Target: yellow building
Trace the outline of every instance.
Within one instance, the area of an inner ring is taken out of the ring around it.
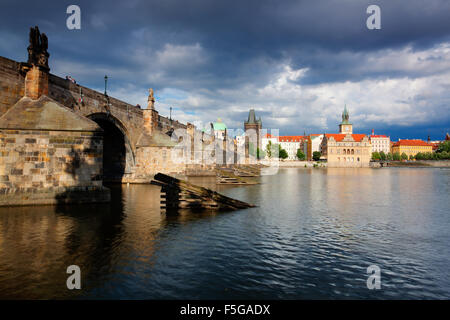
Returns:
[[[408,157],[417,155],[417,153],[431,153],[432,151],[432,145],[425,142],[426,141],[418,140],[398,140],[400,141],[394,143],[392,146],[392,152],[393,154],[398,153],[400,154],[405,153]]]
[[[323,145],[323,156],[327,159],[328,167],[368,167],[371,159],[371,149],[372,147],[368,136],[364,134],[348,134],[325,134]]]
[[[325,134],[321,146],[322,152],[322,156],[327,159],[328,167],[368,167],[370,162],[372,146],[369,137],[364,134],[353,134],[353,130],[352,125],[349,121],[349,114],[347,108],[345,107],[342,117],[342,121],[339,127],[339,134]]]

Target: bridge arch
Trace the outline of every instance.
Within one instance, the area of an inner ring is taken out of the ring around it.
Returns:
[[[135,153],[131,143],[127,129],[120,120],[110,114],[104,113],[94,113],[86,116],[88,118],[94,121],[104,130],[103,139],[103,181],[110,182],[122,182],[124,176],[131,174],[134,166],[135,166]]]

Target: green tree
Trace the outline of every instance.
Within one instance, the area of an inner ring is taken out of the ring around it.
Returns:
[[[393,160],[396,161],[400,161],[401,159],[400,154],[397,152],[393,154]]]
[[[384,161],[384,159],[385,161],[387,157],[385,153],[383,152],[385,151],[381,151],[380,154],[380,159]]]
[[[319,161],[321,156],[321,152],[317,151],[314,151],[313,154],[313,160],[315,161]]]
[[[381,159],[380,154],[376,151],[374,152],[372,152],[372,160],[379,160]]]
[[[411,154],[409,157],[409,160],[414,160],[415,156]]]
[[[297,153],[296,155],[298,159],[302,161],[305,160],[306,156],[305,155],[300,148],[299,150],[298,148]]]
[[[403,152],[401,155],[401,159],[403,160],[407,160],[408,159],[408,155],[407,157],[406,153]]]
[[[288,154],[285,149],[281,149],[281,147],[280,145],[279,156],[280,158],[284,160],[284,159],[288,158]]]
[[[266,146],[266,150],[265,148],[266,154],[269,157],[267,158],[272,158],[272,142],[269,140],[268,144]]]
[[[393,156],[392,153],[389,152],[386,157],[388,161],[389,160],[392,161],[393,160]]]
[[[278,158],[280,146],[279,144],[271,143],[273,142],[269,141],[266,147],[265,154],[270,158]]]
[[[450,140],[446,141],[445,141],[441,143],[438,147],[437,152],[440,153],[444,152],[444,151],[448,153],[450,152]]]

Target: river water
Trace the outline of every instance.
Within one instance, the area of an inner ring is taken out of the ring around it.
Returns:
[[[450,230],[449,169],[409,168],[356,169],[348,168],[284,168],[276,175],[260,177],[261,184],[250,186],[218,186],[217,190],[229,196],[256,204],[256,208],[224,213],[196,213],[185,211],[176,216],[161,214],[159,207],[159,188],[151,185],[112,186],[113,198],[112,204],[68,206],[46,206],[11,208],[0,208],[0,298],[15,298],[37,299],[59,298],[202,299],[450,299]],[[68,290],[66,285],[68,265],[78,265],[81,270],[81,290]],[[375,264],[381,269],[381,290],[367,289],[367,268]],[[190,180],[201,185],[216,187],[210,177]]]

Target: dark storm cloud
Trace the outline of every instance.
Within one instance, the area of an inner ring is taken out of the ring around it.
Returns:
[[[264,98],[253,96],[258,88],[264,88],[289,65],[294,70],[302,69],[307,70],[302,77],[290,77],[285,81],[305,85],[317,85],[349,81],[353,82],[367,79],[416,78],[447,72],[449,67],[439,54],[446,51],[441,48],[438,55],[423,54],[429,59],[437,59],[433,63],[420,60],[420,67],[403,64],[395,56],[399,52],[409,56],[435,48],[450,40],[450,2],[445,0],[394,0],[378,1],[374,0],[278,1],[251,0],[243,1],[196,0],[183,1],[175,0],[153,1],[49,1],[41,2],[2,0],[0,18],[0,55],[19,60],[25,60],[28,28],[36,24],[49,36],[52,70],[62,76],[71,72],[82,84],[101,89],[104,73],[110,74],[112,90],[144,92],[150,85],[160,92],[170,88],[199,95],[198,99],[191,99],[188,105],[199,110],[212,112],[241,103],[243,108],[254,103],[264,103]],[[82,15],[82,30],[72,31],[66,29],[66,7],[71,4],[80,5]],[[366,8],[371,4],[380,5],[382,15],[382,29],[374,31],[366,29]],[[311,115],[309,104],[319,99],[313,95],[301,98],[301,103],[293,108],[301,114]],[[244,111],[237,109],[228,119],[237,123]],[[267,123],[276,123],[276,115],[266,109]],[[297,130],[294,123],[286,123],[286,129]]]

